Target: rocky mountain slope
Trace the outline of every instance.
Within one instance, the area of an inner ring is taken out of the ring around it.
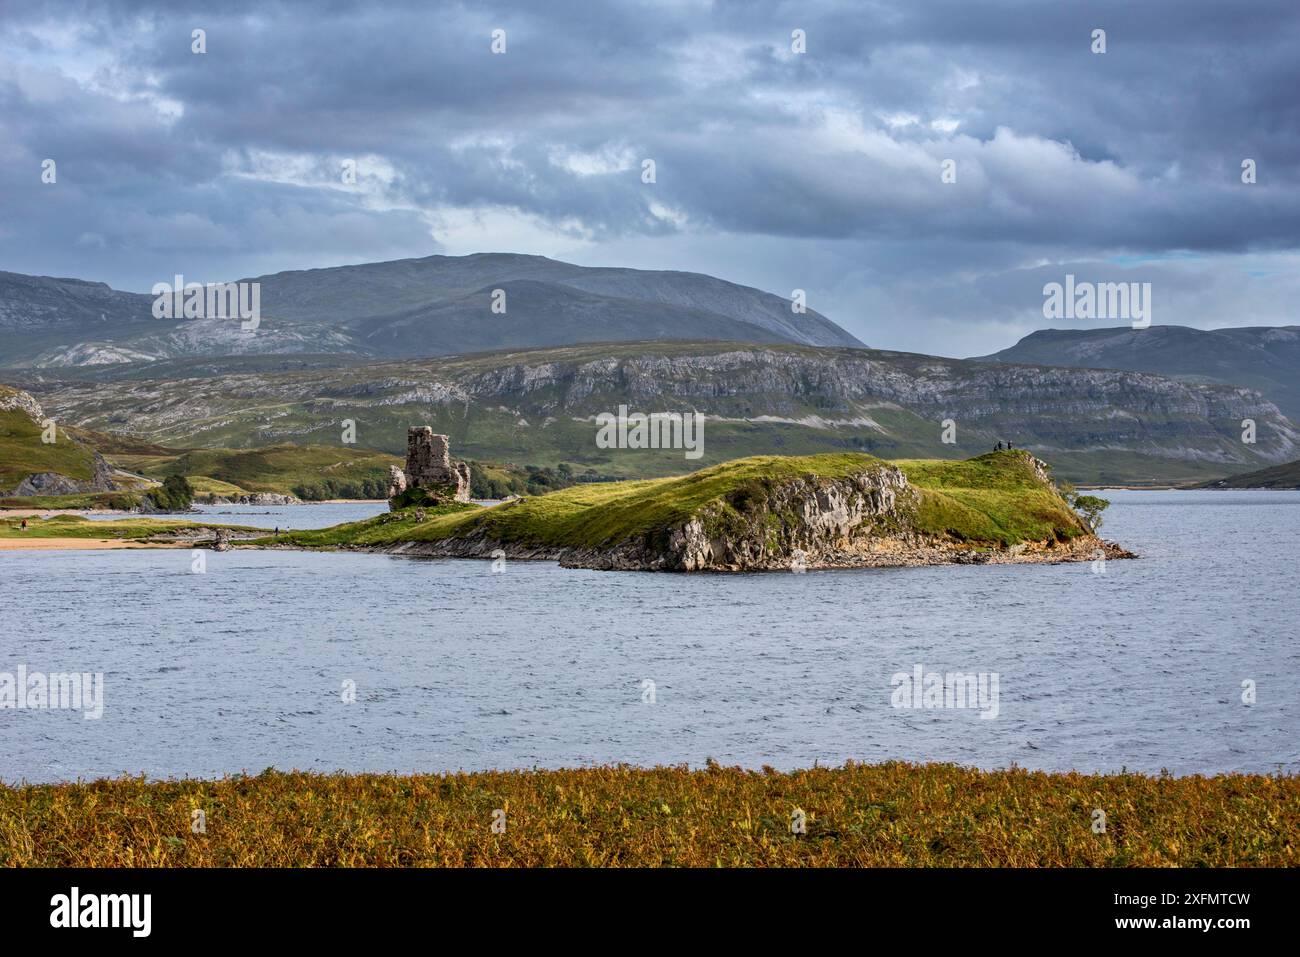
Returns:
[[[1053,462],[1060,476],[1080,483],[1165,483],[1201,480],[1290,460],[1300,452],[1300,433],[1275,405],[1249,389],[1182,381],[1148,373],[987,363],[863,349],[816,349],[791,345],[739,346],[733,343],[645,343],[583,346],[426,360],[330,365],[322,358],[285,370],[268,368],[265,359],[184,360],[145,367],[38,371],[23,374],[21,382],[66,420],[102,431],[120,432],[176,447],[336,444],[343,420],[353,420],[359,445],[401,454],[409,424],[430,425],[469,459],[542,465],[567,462],[602,476],[671,475],[746,455],[862,451],[888,458],[918,456],[954,458],[983,453],[1006,439]],[[690,461],[677,449],[603,449],[596,446],[596,415],[617,412],[621,404],[633,412],[701,412],[707,417],[702,458]],[[1256,421],[1257,443],[1241,442],[1241,421]]]
[[[1257,391],[1277,405],[1287,416],[1300,421],[1300,326],[1226,328],[1208,331],[1179,326],[1153,326],[1138,331],[1129,327],[1088,330],[1039,330],[1007,349],[984,358],[990,361],[1139,371],[1247,387]]]
[[[578,266],[536,256],[483,254],[461,257],[437,257],[280,273],[244,280],[260,284],[261,323],[255,331],[244,331],[238,321],[218,319],[165,320],[152,318],[152,296],[113,290],[104,284],[0,272],[0,366],[13,368],[95,365],[196,356],[315,353],[402,357],[438,355],[506,348],[532,348],[581,342],[698,339],[851,346],[861,343],[817,312],[793,313],[789,299],[701,274]],[[504,291],[504,312],[493,312],[495,290]]]

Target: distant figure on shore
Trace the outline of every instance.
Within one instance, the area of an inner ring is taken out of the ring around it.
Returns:
[[[995,451],[1002,451],[1003,449],[1003,445],[1001,441],[999,441],[995,447]]]
[[[27,519],[24,517],[21,522],[21,529],[26,530],[28,526]]]
[[[1014,447],[1012,443],[1008,440],[1006,444],[1007,451],[1008,450],[1012,450]]]

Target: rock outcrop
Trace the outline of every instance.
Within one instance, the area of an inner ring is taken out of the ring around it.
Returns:
[[[389,466],[389,477],[388,498],[391,499],[401,495],[407,488],[405,473],[396,466]]]
[[[28,393],[21,390],[0,386],[0,412],[17,410],[22,412],[34,421],[40,421],[44,416],[42,408],[38,402]]]
[[[821,567],[855,549],[855,542],[885,535],[908,534],[906,516],[916,506],[917,494],[901,470],[887,465],[841,479],[802,478],[783,482],[756,483],[705,509],[669,536],[666,550],[658,560],[664,569],[690,571],[712,568],[788,568],[794,563]]]
[[[10,494],[16,496],[42,496],[76,494],[119,490],[113,479],[113,469],[98,452],[93,452],[93,476],[87,480],[74,479],[56,472],[41,472],[28,475]]]

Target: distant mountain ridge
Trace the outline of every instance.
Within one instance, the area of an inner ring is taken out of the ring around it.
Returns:
[[[1174,325],[1154,325],[1142,330],[1129,327],[1086,330],[1045,329],[1032,333],[1013,346],[980,359],[985,361],[1148,372],[1252,388],[1271,400],[1293,420],[1300,420],[1300,326],[1222,328],[1209,331]]]
[[[116,291],[102,283],[0,272],[0,367],[53,367],[107,364],[201,356],[338,352],[378,357],[407,358],[511,348],[534,348],[603,341],[706,340],[860,347],[863,343],[814,310],[796,313],[788,299],[698,273],[579,266],[542,257],[508,254],[477,254],[460,257],[441,256],[276,273],[241,281],[260,282],[262,325],[253,333],[242,331],[236,321],[216,319],[154,320],[151,295]],[[496,289],[504,291],[504,313],[491,309]]]

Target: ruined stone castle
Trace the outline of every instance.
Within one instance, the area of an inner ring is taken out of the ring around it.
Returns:
[[[409,427],[405,470],[400,472],[395,466],[390,469],[389,497],[392,498],[411,488],[425,489],[434,494],[444,494],[458,501],[469,501],[471,478],[469,464],[450,460],[448,436],[434,433],[429,426]]]

